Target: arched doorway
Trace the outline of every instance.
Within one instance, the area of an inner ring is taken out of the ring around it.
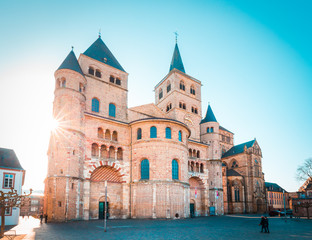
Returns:
[[[262,200],[260,199],[258,199],[256,203],[256,209],[257,207],[256,212],[259,213],[263,212],[262,207]]]
[[[204,185],[202,181],[199,177],[192,177],[189,179],[190,189],[190,216],[193,217],[200,216],[204,216],[205,211],[204,200]]]
[[[101,166],[97,168],[91,173],[90,180],[91,185],[90,188],[90,206],[89,210],[91,219],[104,219],[105,194],[105,181],[107,181],[107,196],[108,208],[107,217],[112,218],[122,218],[122,208],[122,177],[120,171],[111,166],[104,165],[106,166]]]

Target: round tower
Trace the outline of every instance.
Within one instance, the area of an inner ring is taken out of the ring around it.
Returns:
[[[53,221],[64,221],[72,219],[81,219],[83,214],[82,198],[83,162],[84,164],[85,149],[84,145],[85,141],[84,126],[85,95],[84,94],[85,87],[87,82],[83,74],[73,51],[71,51],[59,68],[55,71],[55,86],[53,108],[53,118],[57,121],[58,125],[51,133],[48,155],[48,173],[45,182],[45,198],[46,202],[44,211],[48,216],[48,220]]]

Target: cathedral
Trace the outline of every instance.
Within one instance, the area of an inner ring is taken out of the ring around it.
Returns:
[[[209,104],[206,114],[202,118],[201,93],[202,82],[186,73],[177,42],[174,49],[169,71],[155,86],[155,103],[128,108],[128,74],[114,56],[100,37],[77,59],[72,49],[55,73],[55,84],[53,108],[53,116],[58,122],[58,127],[51,132],[48,154],[48,172],[45,181],[45,192],[44,211],[50,221],[85,220],[104,218],[105,181],[107,185],[108,218],[184,218],[200,216],[219,215],[230,213],[250,213],[265,211],[265,198],[264,175],[262,171],[262,152],[256,140],[234,146],[234,134],[220,125]]]

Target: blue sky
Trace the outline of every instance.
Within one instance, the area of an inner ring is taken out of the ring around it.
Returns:
[[[202,97],[203,115],[209,101],[217,119],[222,126],[235,133],[235,145],[257,138],[263,153],[263,169],[266,181],[275,182],[289,191],[296,191],[301,184],[295,180],[295,169],[307,158],[312,157],[312,129],[311,125],[312,113],[312,69],[312,35],[311,20],[312,4],[308,1],[179,1],[29,1],[8,1],[2,0],[0,4],[2,11],[0,18],[0,73],[0,107],[1,111],[0,138],[0,147],[11,148],[15,150],[26,172],[25,188],[42,189],[47,167],[47,151],[49,136],[49,121],[52,115],[52,108],[54,85],[54,72],[65,58],[73,46],[77,57],[89,47],[96,39],[100,28],[104,41],[129,75],[129,107],[154,102],[154,87],[168,72],[174,46],[174,32],[178,31],[179,35],[178,42],[186,73],[202,81]]]

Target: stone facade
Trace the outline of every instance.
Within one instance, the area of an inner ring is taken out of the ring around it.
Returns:
[[[104,181],[108,182],[107,193],[109,218],[169,218],[197,216],[224,215],[222,167],[221,155],[222,151],[222,130],[215,119],[210,120],[207,112],[206,118],[202,120],[201,93],[201,82],[185,73],[181,57],[176,43],[170,71],[155,87],[155,104],[148,104],[128,109],[128,75],[99,37],[77,60],[72,50],[55,74],[55,94],[53,116],[60,124],[51,134],[48,156],[48,173],[45,182],[45,200],[44,213],[48,215],[49,221],[64,221],[74,219],[94,219],[103,218],[103,205],[105,193]],[[223,144],[227,149],[233,144],[233,137],[230,143]],[[214,130],[209,133],[208,128]]]

